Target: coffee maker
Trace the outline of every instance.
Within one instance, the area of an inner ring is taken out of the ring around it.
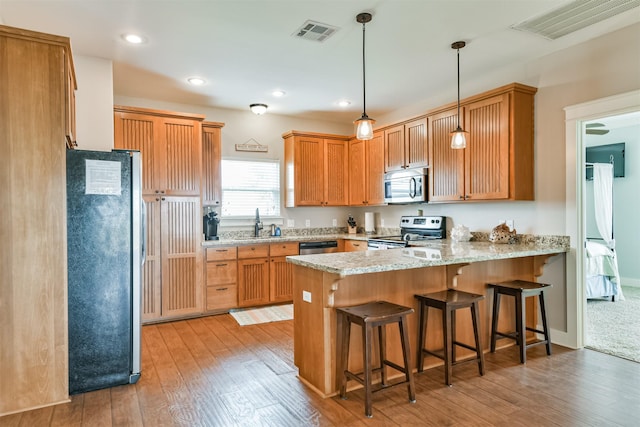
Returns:
[[[217,235],[217,230],[218,224],[220,220],[217,216],[217,212],[211,210],[203,216],[203,229],[205,240],[209,241],[210,240],[219,240],[219,237]]]

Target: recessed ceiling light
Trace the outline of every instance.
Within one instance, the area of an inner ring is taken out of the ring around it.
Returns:
[[[189,77],[187,80],[191,85],[198,86],[204,85],[206,81],[203,78],[194,76],[195,77]]]
[[[276,97],[283,97],[286,93],[284,91],[280,90],[274,90],[272,93],[273,96]]]
[[[340,107],[348,107],[351,103],[350,101],[346,100],[342,100],[337,102]]]
[[[147,42],[146,38],[137,34],[132,33],[122,34],[122,38],[126,41],[131,44],[142,44]]]

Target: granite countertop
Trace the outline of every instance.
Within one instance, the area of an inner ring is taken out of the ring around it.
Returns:
[[[362,233],[353,234],[345,233],[337,233],[333,234],[309,235],[290,235],[275,237],[270,236],[256,237],[221,238],[218,240],[203,241],[202,247],[209,247],[243,245],[260,244],[267,244],[285,242],[323,241],[328,240],[345,239],[366,241],[371,238],[380,237],[379,235],[366,234]]]
[[[419,246],[395,249],[296,256],[288,256],[287,261],[294,264],[342,276],[428,267],[531,256],[563,253],[569,251],[569,241],[561,236],[554,236],[554,238],[542,239],[532,242],[509,244],[496,244],[484,241],[478,242],[454,242],[448,239],[436,241],[421,242]]]

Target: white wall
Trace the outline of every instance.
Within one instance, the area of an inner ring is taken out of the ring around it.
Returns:
[[[110,151],[113,147],[113,88],[112,61],[104,59],[78,55],[74,55],[74,63],[78,88],[76,94],[76,126],[78,149],[87,150]]]
[[[601,136],[587,135],[585,141],[586,146],[593,146],[625,142],[625,178],[614,178],[613,187],[613,203],[614,237],[616,241],[616,249],[621,280],[623,284],[631,283],[640,285],[640,268],[638,246],[640,239],[640,223],[636,215],[640,210],[640,194],[638,190],[640,186],[640,127],[634,126],[612,130],[607,134]],[[586,204],[585,208],[587,237],[600,237],[595,221],[593,194],[593,181],[586,182],[585,194]]]

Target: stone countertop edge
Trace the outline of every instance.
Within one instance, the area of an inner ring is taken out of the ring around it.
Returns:
[[[277,237],[269,236],[261,237],[257,238],[253,237],[249,238],[238,238],[203,241],[202,246],[206,248],[208,247],[227,246],[242,245],[261,244],[268,244],[284,242],[322,241],[326,240],[345,239],[365,241],[371,238],[382,237],[378,235],[366,234],[362,233],[354,234],[342,233],[344,234],[307,235],[290,235]]]
[[[495,244],[490,242],[453,242],[449,239],[445,240],[426,242],[420,246],[405,248],[371,251],[348,252],[298,256],[287,256],[287,261],[293,264],[338,275],[342,277],[353,275],[429,267],[524,257],[542,255],[551,255],[569,252],[569,238],[564,236],[555,236],[544,243]]]

